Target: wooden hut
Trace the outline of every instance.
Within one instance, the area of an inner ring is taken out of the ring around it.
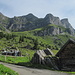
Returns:
[[[57,58],[58,56],[58,64],[60,69],[62,70],[71,71],[75,71],[75,41],[73,39],[69,39],[60,50],[56,55]]]

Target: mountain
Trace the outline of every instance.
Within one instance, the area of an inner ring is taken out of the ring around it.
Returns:
[[[1,35],[0,38],[3,38],[4,37],[5,38],[0,40],[1,44],[0,46],[1,50],[5,48],[5,50],[7,46],[7,48],[14,47],[12,48],[16,47],[19,48],[20,51],[23,51],[22,54],[26,54],[24,53],[29,52],[29,51],[25,51],[28,50],[29,50],[31,51],[30,52],[32,52],[31,50],[32,50],[36,49],[35,48],[35,43],[37,40],[38,45],[37,47],[39,50],[47,48],[49,48],[56,51],[57,50],[59,50],[69,38],[71,38],[75,39],[75,35],[74,37],[75,31],[73,27],[72,27],[67,18],[63,19],[61,19],[58,17],[51,15],[53,14],[48,14],[43,18],[39,18],[35,16],[31,13],[27,15],[17,17],[15,16],[12,18],[11,18],[4,16],[1,12],[0,14],[0,31],[1,31],[5,32],[4,33],[3,37],[2,36],[3,33],[1,32],[0,35]],[[23,38],[24,41],[19,41],[20,38]],[[7,34],[8,31],[11,31],[11,34]]]
[[[24,16],[16,17],[10,19],[9,24],[7,27],[7,29],[14,31],[23,31],[32,30],[34,28],[35,24],[35,22],[38,18],[34,16],[34,15],[30,13],[30,14]]]
[[[53,24],[58,25],[62,25],[61,21],[60,21],[59,17],[55,17],[51,14],[47,14],[44,19],[45,23],[48,24]]]
[[[6,27],[9,25],[9,18],[5,16],[0,12],[0,30],[4,31],[8,31]]]
[[[42,35],[45,35],[43,34],[48,35],[55,35],[66,32],[71,35],[74,35],[75,31],[74,29],[69,22],[68,19],[62,19],[61,21],[59,17],[56,17],[51,14],[47,14],[44,18],[39,18],[35,16],[31,13],[27,15],[16,17],[16,16],[12,18],[9,18],[5,16],[1,13],[0,14],[0,29],[3,28],[2,30],[5,29],[7,29],[11,31],[26,31],[33,30],[38,28],[42,28],[43,30],[44,31],[41,30]],[[39,32],[41,31],[35,33],[40,33],[38,34],[36,35],[39,35],[41,33]],[[53,23],[53,27],[52,25]]]
[[[74,28],[72,27],[67,18],[63,19],[61,21],[64,27],[68,29],[67,30],[70,34],[74,34],[75,32]]]

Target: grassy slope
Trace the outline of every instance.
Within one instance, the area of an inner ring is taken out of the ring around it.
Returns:
[[[26,31],[24,32],[14,32],[13,34],[20,36],[21,35],[28,37],[32,37],[30,38],[35,39],[37,38],[38,40],[40,49],[44,49],[48,47],[49,46],[51,46],[52,50],[57,50],[55,49],[54,49],[56,45],[58,48],[59,49],[60,49],[66,41],[70,38],[71,38],[75,39],[75,37],[71,36],[68,34],[63,35],[49,36],[40,36],[42,37],[38,36],[34,36],[34,35],[33,31]],[[25,38],[26,45],[27,44],[32,44],[33,47],[33,43],[30,43],[33,41],[30,39]],[[37,30],[38,30],[38,29],[37,28]],[[18,40],[18,37],[17,38]],[[53,47],[53,48],[52,49],[52,47]]]
[[[8,40],[5,38],[0,39],[0,50],[1,50],[5,49],[6,51],[6,49],[11,50],[6,47],[15,47],[19,49],[22,53],[22,55],[26,56],[24,57],[18,57],[12,58],[14,57],[8,57],[7,55],[7,59],[6,62],[14,63],[23,62],[29,62],[36,50],[31,49],[34,45],[33,40],[38,39],[38,45],[39,49],[42,49],[51,48],[55,55],[59,50],[68,39],[71,38],[75,39],[75,37],[71,36],[68,34],[62,35],[48,36],[35,36],[34,33],[36,31],[42,30],[42,28],[39,28],[31,31],[19,32],[12,32],[11,34],[15,35],[14,39],[10,39]],[[19,44],[19,40],[20,36],[24,36],[24,42],[20,42]],[[1,61],[4,61],[5,60],[3,56],[0,58]],[[29,45],[32,47],[30,48],[26,48],[26,46],[27,46]],[[54,26],[53,24],[52,26]],[[21,59],[23,60],[20,60]]]
[[[25,48],[25,46],[30,45],[32,48],[34,46],[33,39],[35,40],[37,37],[38,41],[39,45],[38,44],[40,50],[41,49],[45,49],[50,46],[52,50],[56,50],[55,47],[57,46],[59,50],[61,48],[66,41],[70,38],[71,38],[75,39],[75,37],[68,35],[69,34],[63,35],[49,36],[40,36],[42,37],[38,36],[34,36],[34,35],[33,31],[26,31],[24,32],[12,32],[12,35],[13,33],[16,37],[14,39],[6,40],[6,38],[4,38],[0,39],[0,50],[5,49],[7,49],[7,47],[18,47],[18,48],[22,53],[24,55],[28,54],[27,53],[32,55],[35,51],[30,49]],[[20,36],[25,36],[24,41],[24,42],[19,43],[19,40]]]
[[[12,63],[17,64],[23,62],[29,62],[31,58],[30,56],[28,57],[29,56],[24,57],[20,57],[12,56],[5,56],[1,55],[0,57],[0,61],[7,62],[8,63]]]

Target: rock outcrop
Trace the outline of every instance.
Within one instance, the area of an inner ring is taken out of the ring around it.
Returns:
[[[65,32],[61,29],[63,28],[52,26],[48,26],[38,31],[34,31],[35,35],[40,36],[53,35],[58,35],[63,33]]]
[[[62,25],[61,21],[60,21],[59,17],[55,17],[51,14],[47,14],[44,19],[44,20],[47,26],[47,24],[49,24]]]
[[[45,49],[47,50],[38,50],[34,55],[31,61],[32,63],[37,64],[42,64],[43,65],[50,66],[50,67],[58,70],[58,67],[56,66],[54,58],[51,57],[54,56],[54,55],[50,49]]]
[[[69,22],[67,18],[61,20],[62,24],[66,29],[67,27],[67,30],[65,30],[71,34],[71,35],[75,33],[73,28]]]

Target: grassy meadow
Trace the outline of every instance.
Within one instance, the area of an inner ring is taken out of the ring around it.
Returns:
[[[74,37],[67,34],[66,35],[62,35],[48,36],[36,36],[34,35],[34,31],[33,30],[31,31],[18,32],[4,33],[5,32],[1,33],[0,34],[1,35],[3,34],[3,36],[4,37],[0,36],[0,52],[1,54],[1,50],[5,50],[9,51],[13,48],[17,50],[21,51],[22,55],[22,57],[17,57],[19,56],[15,57],[17,56],[6,56],[0,55],[0,61],[9,62],[7,63],[12,63],[16,64],[24,62],[22,63],[25,63],[30,62],[34,54],[37,50],[42,50],[43,49],[50,48],[54,54],[56,54],[66,41],[70,38],[71,38],[75,39]],[[39,29],[35,30],[36,31]]]

